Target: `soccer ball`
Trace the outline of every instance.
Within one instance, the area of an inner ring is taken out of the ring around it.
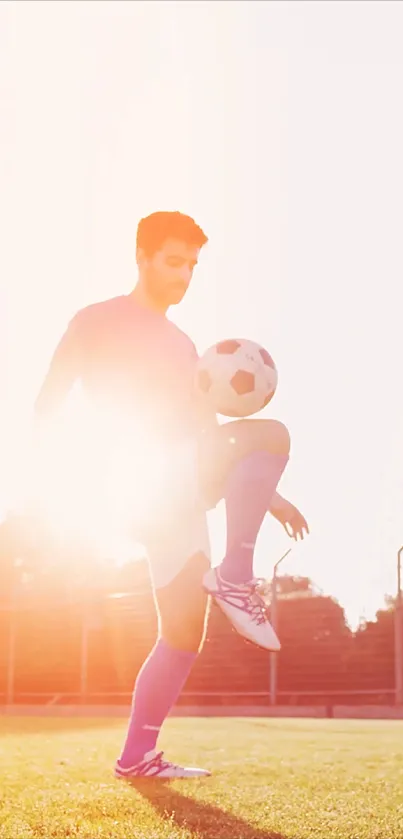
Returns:
[[[267,405],[275,393],[278,377],[274,362],[268,351],[255,342],[244,339],[230,339],[218,343],[209,348],[199,360],[196,378],[196,387],[200,396],[207,401],[214,412],[229,417],[245,417],[255,414]]]

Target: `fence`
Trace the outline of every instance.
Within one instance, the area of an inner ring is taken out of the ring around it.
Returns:
[[[180,701],[186,705],[250,705],[355,704],[362,703],[389,704],[398,701],[394,652],[394,615],[386,612],[384,618],[355,634],[346,627],[341,608],[330,598],[316,596],[302,599],[278,601],[279,632],[284,645],[278,656],[278,681],[274,704],[270,688],[270,654],[245,643],[230,627],[218,608],[212,610],[206,644],[188,681]],[[62,601],[51,596],[16,598],[6,607],[0,608],[0,702],[9,705],[14,703],[71,704],[117,704],[130,702],[135,676],[154,642],[156,627],[151,591],[145,583],[132,593],[77,597]]]

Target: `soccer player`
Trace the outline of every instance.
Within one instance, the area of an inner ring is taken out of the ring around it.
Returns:
[[[59,406],[78,379],[98,412],[120,417],[128,443],[128,469],[132,471],[133,486],[146,488],[147,452],[162,451],[161,460],[161,495],[155,494],[153,510],[133,510],[132,527],[147,549],[152,575],[159,626],[157,642],[137,677],[126,742],[115,768],[116,777],[196,777],[210,774],[207,770],[176,766],[156,751],[158,732],[180,693],[204,642],[208,594],[213,597],[241,635],[271,651],[281,647],[268,619],[263,598],[253,574],[253,557],[256,540],[266,513],[270,512],[295,540],[308,533],[307,522],[296,507],[275,492],[289,458],[290,438],[287,428],[277,420],[242,420],[220,425],[214,415],[207,415],[195,396],[194,379],[198,355],[192,340],[167,318],[167,309],[182,302],[207,237],[193,219],[179,212],[156,212],[140,221],[136,234],[138,281],[132,293],[85,307],[73,317],[55,352],[35,406],[39,426]],[[222,498],[226,501],[227,547],[220,567],[211,570],[206,513]],[[119,425],[113,425],[113,434],[119,435]]]

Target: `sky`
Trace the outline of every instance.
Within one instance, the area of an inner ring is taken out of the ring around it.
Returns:
[[[396,586],[396,553],[403,541],[403,469],[401,353],[403,178],[403,53],[401,47],[403,5],[392,2],[214,2],[140,2],[18,2],[0,3],[0,223],[4,237],[0,251],[0,383],[2,395],[0,422],[0,509],[5,510],[34,399],[57,340],[75,311],[86,304],[129,291],[136,281],[135,234],[138,219],[157,209],[178,209],[193,216],[210,236],[190,292],[171,317],[194,339],[200,352],[217,340],[237,335],[261,342],[274,357],[279,373],[278,391],[263,415],[284,420],[292,437],[291,461],[279,488],[307,516],[312,534],[285,559],[282,571],[307,575],[326,593],[339,599],[353,627],[361,617],[371,618]],[[273,519],[266,517],[256,552],[256,571],[267,576],[290,542]],[[210,516],[214,561],[219,561],[226,541],[222,504]]]

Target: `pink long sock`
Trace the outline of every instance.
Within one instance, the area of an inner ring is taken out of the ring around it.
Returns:
[[[288,460],[288,455],[256,451],[239,462],[230,473],[224,495],[226,506],[227,528],[227,547],[225,557],[220,567],[220,573],[224,580],[238,584],[248,582],[253,576],[254,549],[260,529]]]
[[[143,665],[137,678],[133,698],[132,711],[125,744],[119,762],[123,768],[130,768],[142,760],[145,754],[155,748],[160,728],[180,694],[196,658],[198,653],[178,650],[167,645],[163,640],[159,640]]]

